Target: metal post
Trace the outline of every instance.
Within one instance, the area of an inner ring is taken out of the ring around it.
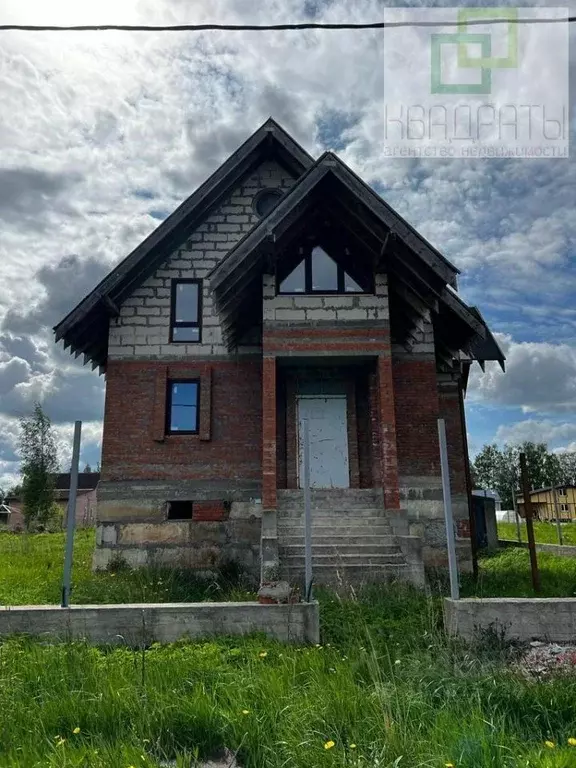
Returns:
[[[528,473],[525,453],[520,453],[520,471],[527,532],[528,543],[530,556],[531,570],[533,587],[535,592],[540,592],[540,576],[538,568],[533,527],[532,503],[530,495],[530,491]]]
[[[451,598],[454,600],[459,600],[459,586],[455,542],[454,524],[452,511],[451,492],[448,459],[445,422],[444,419],[438,419],[438,433],[439,437],[444,507],[449,570]]]
[[[72,459],[70,477],[70,482],[69,497],[67,511],[67,527],[64,569],[61,604],[61,607],[65,608],[69,607],[69,603],[71,590],[71,579],[75,522],[78,479],[78,472],[82,421],[75,421]]]
[[[311,602],[312,596],[312,540],[311,507],[310,469],[309,421],[306,418],[303,422],[303,450],[304,472],[304,502],[305,524],[305,597],[307,602]]]
[[[563,546],[563,538],[561,525],[560,520],[559,512],[558,497],[557,488],[553,485],[552,492],[553,496],[555,513],[559,545]]]
[[[512,488],[512,493],[513,509],[514,511],[517,530],[517,534],[518,542],[522,544],[521,529],[521,525],[520,518],[517,507],[516,496],[514,488]]]

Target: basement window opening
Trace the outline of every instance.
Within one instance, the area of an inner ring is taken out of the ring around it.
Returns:
[[[170,520],[191,520],[193,515],[193,501],[169,501],[167,504],[167,518]]]

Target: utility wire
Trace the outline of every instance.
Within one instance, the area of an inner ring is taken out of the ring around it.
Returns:
[[[72,26],[8,24],[0,25],[0,31],[52,31],[59,32],[74,31],[78,32],[93,31],[163,32],[242,31],[253,31],[332,30],[373,30],[400,27],[441,27],[462,26],[461,22],[455,21],[395,21],[393,22],[356,23],[327,23],[313,22],[261,25],[219,24],[148,25],[76,25]],[[501,24],[526,24],[571,23],[576,22],[576,16],[562,18],[538,18],[516,19],[503,18],[485,19],[471,19],[466,21],[465,26]]]

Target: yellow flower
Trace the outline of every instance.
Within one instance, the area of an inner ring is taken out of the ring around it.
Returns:
[[[555,748],[555,744],[553,741],[547,740],[544,743],[546,747],[551,749]]]
[[[358,746],[354,743],[352,743],[349,745],[350,749],[356,749],[357,747]]]
[[[455,768],[454,764],[452,763],[445,763],[445,768]]]
[[[249,710],[245,709],[243,709],[242,712],[243,715],[247,715],[249,714]]]
[[[56,742],[56,746],[60,746],[64,744],[66,740],[65,738],[60,737],[58,741]]]
[[[81,727],[77,727],[73,729],[73,734],[79,734],[81,729],[79,728]]]
[[[335,746],[335,742],[331,740],[330,740],[326,742],[325,741],[324,748],[325,750],[329,750],[333,748]]]
[[[568,745],[571,746],[575,747],[576,745],[576,738],[571,737],[571,738],[568,739]]]
[[[264,652],[260,652],[259,655],[260,658],[264,658],[268,655],[266,651],[262,651]]]

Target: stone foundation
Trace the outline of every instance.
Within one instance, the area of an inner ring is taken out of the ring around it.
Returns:
[[[406,510],[408,518],[408,529],[411,536],[419,537],[422,542],[422,558],[425,568],[448,567],[442,484],[440,477],[405,477],[400,477],[400,496],[402,508]],[[467,497],[463,494],[452,494],[452,509],[456,533],[456,551],[459,568],[462,572],[472,572],[472,554],[470,538],[467,536],[469,521]]]
[[[93,558],[93,568],[99,571],[119,562],[134,568],[157,567],[190,568],[205,574],[213,574],[225,565],[234,564],[258,584],[260,577],[260,560],[262,507],[259,502],[234,501],[226,502],[226,517],[220,520],[166,520],[166,502],[140,496],[137,502],[120,499],[108,499],[99,504],[96,546]]]

